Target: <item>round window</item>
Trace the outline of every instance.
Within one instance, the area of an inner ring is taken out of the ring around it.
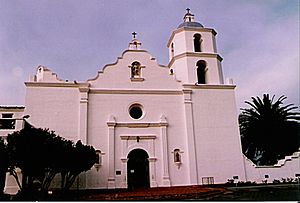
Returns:
[[[138,119],[142,117],[143,113],[142,107],[140,105],[134,104],[136,105],[132,105],[129,109],[129,112],[130,116],[134,119]]]

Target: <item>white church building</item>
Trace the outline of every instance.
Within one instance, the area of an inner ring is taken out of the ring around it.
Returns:
[[[6,129],[0,125],[0,136],[4,137],[15,130],[21,130],[24,116],[29,115],[28,122],[36,127],[53,129],[58,135],[75,141],[80,140],[85,144],[91,145],[96,149],[99,156],[98,162],[88,171],[80,175],[77,187],[84,189],[155,187],[210,184],[217,183],[225,183],[229,179],[235,179],[239,181],[255,181],[259,183],[265,179],[273,180],[288,177],[294,177],[300,173],[299,151],[272,166],[257,167],[242,154],[238,120],[238,115],[235,98],[235,86],[231,80],[224,80],[222,68],[222,58],[217,51],[216,44],[216,31],[211,28],[207,28],[194,20],[194,15],[187,9],[182,22],[172,33],[167,44],[169,52],[169,65],[160,65],[153,56],[141,47],[141,43],[136,37],[134,33],[127,49],[117,59],[115,63],[105,65],[98,73],[96,77],[83,82],[61,80],[53,71],[43,66],[37,67],[35,75],[25,82],[26,90],[25,105],[16,107],[8,106],[0,106],[0,121],[10,120],[12,126],[6,125]],[[17,191],[17,186],[12,177],[7,174],[6,192],[13,193]]]

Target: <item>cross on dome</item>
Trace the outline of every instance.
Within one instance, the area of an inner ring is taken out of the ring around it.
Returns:
[[[134,32],[131,34],[133,35],[133,39],[135,39],[137,34],[138,33]]]
[[[186,10],[187,12],[184,17],[183,20],[184,18],[184,22],[194,22],[194,16],[191,12],[190,14],[190,10],[188,7]]]
[[[187,27],[204,27],[203,25],[198,22],[195,21],[194,14],[193,15],[190,11],[192,10],[189,8],[188,9],[187,7],[186,12],[183,18],[183,23],[182,23],[176,28]]]

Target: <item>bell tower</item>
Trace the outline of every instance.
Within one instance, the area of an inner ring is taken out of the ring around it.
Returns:
[[[169,40],[167,45],[169,50],[169,66],[172,71],[175,75],[177,79],[181,81],[185,84],[193,84],[197,85],[206,84],[224,84],[224,82],[221,64],[222,59],[217,52],[215,35],[217,34],[214,29],[206,28],[201,24],[195,21],[194,16],[190,11],[190,9],[186,9],[187,11],[183,18],[183,21],[172,34]]]

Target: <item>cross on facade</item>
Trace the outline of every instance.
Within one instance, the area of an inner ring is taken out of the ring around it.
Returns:
[[[134,40],[136,37],[137,33],[135,32],[132,33]]]
[[[190,13],[190,9],[188,8],[186,9],[187,13]]]

